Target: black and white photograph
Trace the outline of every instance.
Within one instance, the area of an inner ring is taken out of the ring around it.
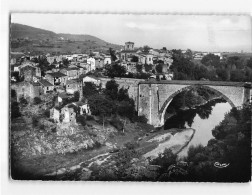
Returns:
[[[246,183],[251,181],[251,111],[252,89],[252,22],[250,14],[183,14],[163,13],[159,14],[91,13],[29,13],[11,12],[9,20],[9,173],[11,180],[40,181],[112,181],[135,182],[231,182]]]

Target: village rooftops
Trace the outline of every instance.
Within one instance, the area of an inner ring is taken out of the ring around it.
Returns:
[[[80,107],[81,106],[86,105],[88,103],[84,103],[80,101],[79,102],[75,102],[71,103],[73,104]]]
[[[70,68],[66,68],[64,69],[70,71],[73,70],[79,70],[79,68],[77,67],[68,67]]]
[[[72,80],[67,80],[66,84],[74,84],[79,82],[79,79],[70,79]]]
[[[58,96],[64,99],[68,98],[68,96],[66,92],[61,92],[63,93],[59,93]]]
[[[39,81],[41,85],[43,85],[45,87],[53,86],[53,84],[51,84],[48,80],[44,79],[43,79]]]
[[[136,50],[122,50],[121,53],[136,53],[138,51]]]
[[[51,73],[47,73],[47,74],[52,76],[53,77],[64,77],[68,76],[60,72],[53,72]]]

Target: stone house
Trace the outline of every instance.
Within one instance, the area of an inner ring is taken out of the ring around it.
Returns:
[[[72,80],[67,80],[66,85],[66,90],[67,94],[74,94],[74,92],[79,91],[81,86],[80,87],[81,83],[79,80],[80,79],[70,79]]]
[[[29,82],[33,81],[33,77],[36,76],[36,68],[32,66],[29,65],[27,66],[22,67],[18,70],[20,70],[20,78],[21,78],[25,79],[23,80]]]
[[[54,89],[54,85],[52,85],[49,81],[45,79],[40,79],[42,80],[38,81],[39,82],[44,93],[45,94],[53,91]]]
[[[20,98],[23,97],[28,100],[32,102],[35,97],[38,97],[43,94],[43,92],[39,83],[23,81],[24,82],[19,82],[11,85],[11,89],[16,90],[17,100],[18,102]]]
[[[45,77],[49,82],[55,86],[55,85],[59,85],[64,86],[66,85],[67,77],[68,76],[60,72],[53,72],[51,73],[47,73],[45,76]]]
[[[90,107],[89,106],[87,102],[85,103],[84,103],[80,101],[78,102],[77,102],[72,103],[80,109],[80,115],[87,114],[87,115],[91,115]]]
[[[88,82],[94,83],[96,86],[99,86],[101,82],[99,78],[92,75],[88,75],[90,76],[86,76],[82,79],[83,83]]]
[[[111,56],[110,55],[106,55],[105,57],[104,55],[104,65],[111,64]]]
[[[90,66],[88,70],[88,71],[92,71],[96,69],[95,62],[95,58],[91,57],[87,59],[87,64],[91,65]]]
[[[103,68],[105,63],[104,62],[104,58],[100,57],[95,57],[95,67],[98,68]]]
[[[70,123],[75,124],[76,122],[76,113],[74,109],[71,105],[67,105],[61,109],[61,114],[63,118],[62,122],[66,123]]]
[[[79,76],[81,73],[78,67],[72,67],[70,68],[65,68],[60,70],[60,72],[68,76],[67,77],[68,80],[75,79],[79,78]]]
[[[54,122],[55,122],[59,123],[60,121],[60,109],[55,107],[53,108],[51,108],[50,111],[50,118],[54,120]]]

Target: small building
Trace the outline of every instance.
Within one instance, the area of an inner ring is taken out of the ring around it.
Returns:
[[[23,81],[24,82],[19,82],[11,85],[11,89],[12,89],[16,91],[17,101],[22,97],[30,101],[31,101],[36,97],[38,97],[43,94],[43,91],[41,89],[41,85],[39,83]]]
[[[42,80],[38,81],[41,85],[42,89],[44,93],[45,94],[53,91],[54,89],[54,85],[49,82],[49,81],[45,79],[40,79]]]
[[[23,67],[22,67],[18,70],[20,70],[20,76],[21,80],[23,77],[24,81],[31,82],[33,81],[33,77],[36,76],[36,68],[32,66],[28,65]]]
[[[91,65],[90,66],[88,71],[92,71],[96,69],[95,64],[95,58],[91,57],[87,59],[87,64]]]
[[[67,77],[68,80],[75,79],[79,78],[80,74],[82,74],[83,70],[82,72],[83,69],[81,69],[74,65],[74,67],[72,64],[72,67],[61,69],[60,72],[68,76]]]
[[[66,90],[67,94],[74,94],[74,92],[79,91],[81,83],[79,80],[80,79],[73,79],[71,80],[67,80],[66,85]]]
[[[82,79],[83,83],[89,82],[93,83],[97,86],[101,85],[100,84],[100,79],[99,78],[92,75],[88,75],[90,76],[86,76]]]
[[[63,118],[62,122],[67,123],[76,123],[76,113],[74,109],[71,105],[67,105],[61,109],[61,113],[63,117]]]
[[[52,73],[47,73],[45,76],[45,77],[49,82],[55,86],[56,85],[60,85],[65,86],[66,84],[67,79],[67,75],[64,74],[60,72],[50,72]]]
[[[90,107],[89,106],[87,102],[85,103],[84,103],[80,101],[78,102],[77,102],[72,103],[80,109],[80,115],[87,114],[87,115],[91,115]]]
[[[55,122],[59,123],[60,121],[60,109],[56,107],[54,107],[50,109],[50,118],[54,120],[54,122]]]

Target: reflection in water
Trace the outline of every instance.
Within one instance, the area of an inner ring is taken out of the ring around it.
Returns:
[[[164,129],[177,128],[192,128],[196,130],[196,131],[193,138],[187,147],[186,147],[180,152],[179,156],[184,156],[187,154],[188,148],[192,145],[197,145],[202,144],[200,145],[206,146],[209,140],[213,138],[212,133],[212,129],[217,125],[224,119],[225,113],[227,113],[231,108],[230,104],[225,101],[226,100],[219,99],[217,100],[213,100],[204,105],[200,106],[198,106],[194,109],[191,109],[183,111],[182,110],[178,111],[176,115],[166,120],[164,127]]]

